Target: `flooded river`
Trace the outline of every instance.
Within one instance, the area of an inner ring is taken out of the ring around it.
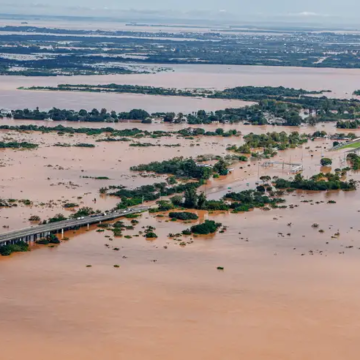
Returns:
[[[201,109],[209,111],[234,107],[242,107],[249,103],[234,100],[209,99],[163,96],[140,95],[134,94],[84,93],[76,92],[36,92],[16,90],[20,87],[41,86],[55,86],[59,84],[108,84],[112,83],[185,89],[192,88],[221,89],[239,86],[280,86],[310,90],[331,90],[327,97],[351,98],[353,91],[359,89],[360,77],[360,69],[324,69],[248,66],[206,65],[173,65],[174,72],[162,72],[154,74],[141,74],[123,75],[56,77],[52,78],[42,77],[31,77],[1,76],[0,89],[0,108],[12,109],[40,107],[42,109],[49,109],[54,107],[78,110],[82,108],[89,110],[95,107],[118,111],[128,111],[135,108],[141,108],[150,112],[169,111],[189,113]]]
[[[21,200],[28,199],[34,202],[33,207],[25,206],[0,210],[0,226],[9,226],[10,228],[0,228],[0,233],[28,226],[29,216],[38,215],[43,219],[64,211],[63,204],[67,202],[77,203],[82,206],[89,206],[105,210],[114,207],[119,200],[112,197],[99,197],[99,189],[102,187],[122,185],[132,188],[143,185],[164,181],[165,176],[151,177],[141,177],[138,173],[130,172],[130,167],[144,163],[169,159],[179,156],[194,157],[201,155],[212,154],[225,156],[230,153],[226,151],[227,146],[244,144],[242,137],[201,137],[190,140],[175,137],[157,139],[145,138],[139,141],[161,146],[149,147],[130,147],[128,142],[96,142],[107,134],[92,136],[80,134],[59,136],[55,133],[42,134],[38,132],[9,132],[2,130],[0,134],[0,141],[25,141],[38,144],[40,148],[30,151],[0,150],[0,170],[2,175],[0,182],[0,198]],[[267,169],[262,166],[265,161],[255,161],[244,166],[239,163],[235,164],[233,173],[225,178],[212,181],[204,188],[210,198],[219,198],[227,193],[229,185],[234,190],[246,189],[248,183],[253,187],[260,176],[265,174],[288,176],[289,167],[276,166]],[[320,160],[322,156],[333,157],[335,167],[344,167],[344,154],[340,152],[328,152],[332,142],[328,140],[316,140],[305,145],[300,149],[283,151],[274,159],[281,162],[304,164],[304,175],[310,176],[320,171]],[[224,130],[235,129],[245,135],[251,133],[266,133],[270,131],[282,131],[291,132],[296,130],[302,133],[312,133],[317,129],[326,131],[330,134],[337,132],[333,124],[320,125],[316,128],[302,127],[246,126],[242,124],[225,125]],[[181,124],[145,124],[130,122],[111,124],[111,126],[119,130],[135,128],[152,131],[156,130],[175,131],[188,126]],[[34,123],[39,125],[52,126],[59,124],[76,127],[103,127],[105,124],[37,121],[24,121],[3,119],[0,124],[17,125]],[[54,147],[58,142],[70,145],[81,143],[94,144],[96,148]],[[220,125],[213,125],[206,128],[213,131]],[[96,180],[92,177],[106,177],[110,180]],[[164,147],[164,145],[180,145],[176,147]]]
[[[97,232],[95,227],[67,233],[68,240],[55,247],[34,247],[32,251],[0,259],[1,306],[0,339],[2,358],[12,360],[99,360],[217,359],[286,360],[358,360],[360,352],[358,337],[360,318],[359,238],[360,190],[355,192],[295,193],[284,196],[287,204],[295,207],[268,211],[257,210],[241,214],[199,214],[200,220],[213,219],[229,227],[226,232],[207,237],[188,238],[186,247],[169,238],[167,234],[180,232],[192,225],[167,220],[148,213],[143,214],[134,230],[124,232],[128,237],[108,239],[109,233]],[[29,227],[29,217],[35,214],[45,219],[58,213],[71,214],[62,208],[65,201],[102,210],[114,207],[119,199],[100,196],[99,189],[104,186],[123,185],[130,188],[162,181],[165,177],[144,177],[130,171],[130,166],[182,156],[187,157],[207,154],[226,155],[228,145],[244,143],[242,138],[203,137],[192,140],[170,138],[138,140],[161,145],[180,144],[180,147],[131,147],[125,142],[96,142],[97,136],[7,132],[0,131],[0,141],[21,140],[39,144],[39,149],[28,151],[0,150],[0,198],[29,199],[34,204],[0,209],[0,232]],[[134,96],[134,105],[125,95],[96,94],[96,99],[87,94],[73,93],[34,93],[17,91],[16,87],[54,83],[120,83],[180,87],[222,87],[242,85],[279,85],[311,89],[333,89],[340,98],[349,95],[360,83],[360,70],[345,70],[199,66],[196,75],[191,66],[179,66],[174,73],[104,77],[37,79],[4,78],[0,86],[0,107],[32,107],[101,108],[128,110],[134,107],[158,110],[192,109],[191,101],[216,107],[221,105],[205,100],[151,97]],[[285,162],[302,163],[306,177],[319,173],[321,156],[333,158],[333,169],[347,166],[344,151],[330,153],[331,140],[316,140],[297,149],[282,151],[273,159],[281,163],[265,169],[262,161],[233,164],[234,170],[229,176],[211,180],[202,190],[212,199],[219,199],[228,192],[253,188],[261,175],[292,177]],[[314,128],[259,127],[240,125],[225,125],[225,129],[235,128],[243,133],[277,131],[311,133],[318,129],[332,133],[339,132],[332,123]],[[150,130],[177,130],[188,125],[120,123],[110,125],[118,129],[135,127]],[[156,227],[157,239],[149,242],[138,232],[148,225]],[[75,144],[80,142],[96,144],[95,148],[53,147],[56,142]],[[59,123],[1,120],[0,124],[33,124],[53,126]],[[68,126],[104,127],[104,124],[63,123]],[[359,173],[349,172],[348,179],[360,180]],[[110,180],[96,180],[87,177],[107,176]],[[206,127],[213,130],[219,125]]]
[[[4,358],[17,360],[25,357],[30,360],[86,360],[130,358],[136,360],[197,358],[215,360],[223,358],[236,360],[240,357],[257,360],[319,360],[358,359],[360,349],[358,344],[360,288],[358,257],[360,245],[358,234],[360,199],[358,193],[328,193],[306,194],[300,192],[286,197],[287,203],[299,205],[293,209],[264,211],[257,210],[246,214],[199,214],[201,220],[208,217],[229,226],[225,233],[205,238],[195,238],[193,243],[183,247],[166,236],[171,232],[176,234],[190,225],[170,222],[144,213],[134,231],[125,232],[133,238],[115,238],[111,241],[93,227],[88,231],[83,230],[66,234],[71,239],[56,247],[35,249],[31,252],[0,259],[2,296],[1,305],[0,341]],[[85,174],[108,175],[119,183],[131,185],[131,178],[120,178],[123,172],[128,174],[128,165],[176,156],[176,149],[130,149],[124,144],[108,144],[92,149],[67,149],[46,147],[55,139],[55,135],[43,135],[44,143],[39,150],[24,152],[4,151],[11,164],[2,169],[2,196],[9,193],[9,188],[32,199],[56,199],[62,194],[67,198],[98,188],[101,184],[88,185],[80,177],[82,168],[86,170]],[[75,190],[48,186],[47,176],[78,182],[82,186]],[[181,155],[187,156],[209,151],[212,143],[207,139],[198,147],[189,147],[182,141]],[[263,169],[252,163],[247,182],[257,178],[258,172],[288,176],[285,169]],[[135,236],[146,225],[155,226],[158,239],[152,242]],[[221,179],[209,185],[209,190],[229,184],[245,173],[238,168],[227,180]],[[22,220],[12,209],[2,209],[0,220],[16,224],[9,217]],[[316,153],[316,159],[305,157],[306,167],[315,170],[321,155]],[[302,150],[289,150],[280,157],[301,157]],[[52,170],[43,164],[66,165],[66,170]],[[216,150],[220,151],[227,141],[217,140]],[[320,141],[310,145],[313,150],[327,143]],[[313,222],[318,222],[323,234],[312,227]],[[302,203],[302,199],[313,199],[315,204]],[[337,239],[330,238],[337,230],[341,234]],[[141,184],[141,178],[136,177],[133,185]],[[24,206],[17,210],[30,215]],[[329,199],[336,200],[336,204],[326,204]],[[334,167],[340,163],[334,157]],[[225,271],[215,270],[222,265]]]

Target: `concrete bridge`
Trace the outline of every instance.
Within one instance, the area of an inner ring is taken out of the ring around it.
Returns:
[[[30,243],[53,233],[61,233],[63,238],[64,231],[80,227],[111,220],[127,215],[139,213],[147,210],[150,208],[143,205],[129,209],[119,210],[116,211],[103,213],[98,215],[94,215],[76,219],[70,219],[63,221],[36,226],[29,228],[14,231],[2,234],[0,234],[0,245],[14,244],[20,241]]]

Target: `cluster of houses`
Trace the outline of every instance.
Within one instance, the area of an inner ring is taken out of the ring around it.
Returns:
[[[165,119],[164,121],[165,117],[163,116],[151,116],[142,121],[145,123],[150,123],[157,124],[164,123]],[[174,117],[174,119],[170,122],[173,123],[180,123],[187,124],[188,122],[188,117],[183,115],[179,117]]]
[[[4,117],[12,116],[12,114],[11,110],[5,109],[0,109],[0,114],[3,118]]]
[[[151,116],[142,121],[145,123],[160,124],[165,122],[165,117],[163,116]],[[179,116],[175,116],[173,120],[169,123],[182,124],[188,124],[188,118],[186,115],[183,115]],[[230,121],[228,120],[224,120],[220,123],[226,124],[230,124]],[[220,122],[218,121],[212,121],[213,124],[219,124]]]

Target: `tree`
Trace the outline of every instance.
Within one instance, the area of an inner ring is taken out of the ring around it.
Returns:
[[[177,118],[176,116],[175,122],[180,123],[184,116],[184,114],[180,112],[179,114],[178,112]]]
[[[221,175],[227,175],[228,173],[227,163],[222,159],[220,159],[214,166],[213,170],[217,173]]]
[[[322,158],[321,161],[321,165],[324,166],[328,166],[332,165],[332,160],[328,158]]]
[[[93,214],[94,214],[94,210],[92,208],[88,207],[82,207],[75,213],[70,216],[73,218],[84,217],[89,216]]]
[[[161,201],[157,201],[158,209],[160,211],[165,211],[172,210],[174,207],[173,203],[170,202],[166,200],[159,200]]]
[[[354,190],[358,189],[357,188],[357,183],[354,179],[350,179],[349,182],[349,187]]]
[[[198,198],[195,187],[189,187],[185,192],[185,200],[184,205],[185,207],[194,209],[197,207],[198,199]]]
[[[299,183],[303,181],[304,179],[302,175],[302,174],[299,173],[295,175],[294,182]]]
[[[317,120],[316,117],[315,117],[311,115],[307,118],[308,125],[309,124],[311,126],[315,126],[317,124]]]
[[[144,110],[140,109],[132,109],[128,114],[129,119],[132,120],[144,120],[149,117],[150,117],[150,114]]]
[[[169,185],[173,185],[177,183],[176,177],[175,176],[171,176],[166,179],[168,180],[166,180]]]
[[[200,110],[197,112],[197,116],[200,118],[206,118],[206,111],[204,110]]]
[[[271,180],[271,177],[269,176],[262,176],[261,175],[260,180],[264,182],[263,183],[267,182]]]
[[[178,195],[174,196],[170,199],[173,205],[176,206],[182,206],[183,202],[182,203],[183,197],[181,195]]]
[[[62,214],[60,213],[54,216],[54,217],[49,219],[48,222],[51,223],[62,221],[66,220],[66,217]]]
[[[166,113],[165,117],[164,118],[164,122],[173,122],[173,121],[175,117],[175,113]]]
[[[206,196],[204,192],[201,192],[199,196],[198,197],[198,205],[197,203],[198,209],[203,209],[205,207],[207,200]]]
[[[99,112],[95,107],[91,112],[90,114],[94,116],[99,116]]]

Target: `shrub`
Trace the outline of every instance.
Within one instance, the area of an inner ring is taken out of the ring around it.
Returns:
[[[44,245],[53,244],[60,244],[60,240],[58,239],[56,235],[52,234],[51,234],[47,236],[46,237],[36,241],[36,244]]]
[[[179,195],[175,195],[177,196],[174,196],[170,199],[173,205],[176,206],[181,206],[182,204],[183,196]]]
[[[79,205],[75,203],[67,203],[62,207],[67,208],[72,208],[80,206]]]
[[[61,214],[59,214],[55,215],[52,219],[51,217],[48,221],[50,223],[52,223],[66,220],[66,217],[65,216]]]
[[[82,207],[84,208],[80,208],[76,213],[74,213],[71,217],[75,219],[79,217],[86,217],[91,215],[94,214],[94,210],[92,208],[88,207]]]
[[[60,240],[53,234],[50,234],[48,237],[49,243],[52,244],[60,244]]]
[[[184,220],[197,220],[198,218],[198,216],[196,214],[188,212],[171,212],[170,214],[169,212],[169,217],[173,219]]]
[[[115,228],[124,228],[125,226],[123,221],[118,221],[114,223],[113,226]]]
[[[185,229],[187,230],[182,231],[182,234],[188,236],[192,234],[191,230],[189,229]]]
[[[0,255],[4,256],[8,256],[15,252],[24,252],[29,251],[29,246],[27,243],[23,242],[18,242],[20,243],[14,244],[4,245],[0,246]]]
[[[122,235],[122,233],[121,228],[115,228],[112,230],[115,237],[121,237]]]
[[[322,158],[321,161],[320,160],[322,166],[328,166],[332,165],[332,160],[328,158]]]
[[[29,220],[29,221],[34,222],[39,222],[41,220],[39,216],[34,215],[30,217]]]
[[[35,241],[36,244],[44,245],[48,245],[49,244],[49,240],[48,240],[45,238]]]
[[[223,225],[219,223],[215,223],[214,221],[209,220],[205,220],[205,222],[201,224],[192,226],[191,228],[191,232],[195,234],[205,235],[209,234],[214,233]]]
[[[130,219],[132,219],[140,217],[140,215],[138,214],[129,214],[125,215],[125,218]]]
[[[147,238],[157,238],[158,236],[153,232],[149,232],[144,236]]]
[[[174,206],[170,201],[160,200],[161,201],[157,201],[158,209],[158,211],[168,211],[174,208]]]

